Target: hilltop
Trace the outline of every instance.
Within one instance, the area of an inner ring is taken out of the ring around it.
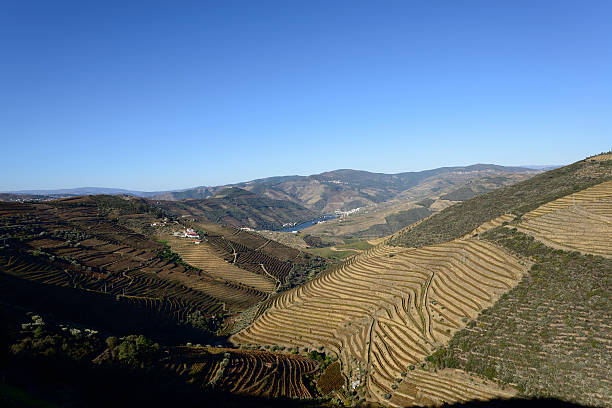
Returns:
[[[242,188],[270,198],[292,201],[317,212],[329,213],[339,209],[345,210],[372,205],[390,200],[405,191],[433,178],[450,179],[464,180],[486,176],[515,173],[520,174],[535,174],[540,171],[519,167],[509,167],[487,164],[476,164],[476,165],[457,167],[446,167],[416,172],[408,172],[393,174],[375,173],[359,170],[341,169],[308,176],[284,176],[264,178],[236,184],[213,187],[201,187],[174,193],[168,193],[153,197],[165,200],[182,200],[188,198],[207,198],[221,190],[230,187]]]
[[[545,203],[592,186],[612,179],[612,161],[604,155],[602,160],[588,158],[567,166],[548,171],[521,182],[489,192],[447,208],[431,217],[425,221],[396,234],[390,242],[395,245],[419,247],[444,242],[464,235],[469,233],[483,223],[508,213],[519,217],[523,214]]]

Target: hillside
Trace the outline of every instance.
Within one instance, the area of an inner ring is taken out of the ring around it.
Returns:
[[[421,198],[415,208],[426,210],[456,193],[454,204],[387,238],[369,243],[338,239],[334,250],[352,250],[347,260],[332,267],[322,259],[253,232],[232,227],[230,217],[217,224],[200,215],[225,205],[236,213],[261,203],[260,218],[278,209],[262,204],[270,199],[241,188],[220,189],[211,199],[170,202],[123,196],[84,196],[38,203],[0,203],[0,308],[19,316],[10,335],[9,354],[12,374],[36,360],[67,351],[96,376],[101,372],[123,373],[127,363],[144,366],[153,380],[184,388],[189,398],[207,395],[247,395],[260,404],[263,398],[331,398],[343,405],[378,403],[393,407],[449,404],[517,397],[551,397],[594,406],[610,406],[612,332],[609,328],[612,245],[612,160],[599,155],[469,199],[496,180],[479,178],[440,192],[438,198]],[[34,312],[31,323],[23,323],[24,310]],[[128,358],[131,346],[147,350]],[[40,315],[62,324],[54,329]],[[153,341],[133,335],[135,328]],[[314,245],[319,241],[303,234]]]
[[[500,226],[482,237],[487,240],[511,251],[519,256],[534,259],[534,265],[518,285],[507,293],[492,307],[482,312],[478,318],[454,336],[447,347],[437,352],[438,366],[454,367],[481,374],[491,379],[514,384],[524,396],[548,395],[586,405],[607,406],[612,405],[612,357],[612,333],[610,321],[612,259],[556,250],[534,241],[530,236]],[[612,256],[612,241],[608,241],[607,256]],[[612,233],[608,226],[608,236]]]
[[[281,345],[285,347],[317,347],[340,359],[348,390],[355,389],[358,398],[393,406],[426,405],[513,396],[550,396],[581,403],[610,406],[612,332],[609,326],[609,259],[612,255],[612,196],[610,160],[599,155],[457,204],[390,238],[393,246],[384,242],[299,287],[266,301],[251,326],[231,337],[233,344]],[[412,237],[420,243],[416,249],[397,246]]]
[[[112,196],[85,196],[40,203],[0,203],[0,277],[4,299],[34,310],[48,310],[71,319],[104,328],[112,327],[118,331],[131,330],[134,321],[138,321],[143,333],[162,339],[172,339],[188,337],[211,341],[222,341],[216,332],[239,314],[267,299],[271,294],[302,281],[306,269],[320,270],[326,266],[323,260],[263,238],[232,228],[209,224],[203,242],[197,246],[185,238],[177,238],[173,234],[195,224],[184,224],[171,218],[171,214],[142,199]]]
[[[181,407],[201,407],[203,401],[214,406],[233,407],[303,407],[340,406],[329,401],[323,400],[314,382],[329,362],[316,360],[307,352],[289,354],[281,351],[253,350],[242,350],[189,344],[177,346],[157,343],[142,335],[116,336],[117,332],[100,331],[69,321],[57,320],[57,316],[28,312],[1,302],[0,307],[0,341],[2,356],[0,363],[4,380],[0,387],[0,405],[4,407],[58,407],[62,406],[89,407],[129,407],[136,406],[165,407],[177,404],[179,394]]]
[[[453,179],[453,183],[470,179],[503,174],[535,174],[540,171],[523,168],[481,164],[462,167],[447,167],[417,172],[409,172],[393,174],[374,173],[347,169],[337,170],[309,176],[289,176],[264,178],[236,184],[211,188],[204,187],[152,197],[167,200],[181,200],[187,198],[205,198],[227,187],[239,187],[270,198],[291,201],[317,212],[329,213],[339,209],[346,210],[373,205],[393,199],[397,195],[426,181],[430,182],[434,179]]]
[[[345,217],[328,221],[323,224],[314,225],[306,229],[305,233],[326,237],[334,237],[343,236],[348,237],[371,238],[383,237],[394,233],[405,227],[460,201],[501,187],[510,185],[527,179],[535,174],[531,172],[501,173],[494,176],[483,175],[479,172],[473,172],[467,173],[458,172],[428,177],[415,186],[403,191],[394,198],[388,201],[364,208]]]
[[[419,403],[414,394],[394,394],[396,380],[407,381],[412,377],[405,377],[410,367],[416,366],[437,347],[446,344],[455,331],[465,326],[468,319],[475,318],[482,309],[492,305],[501,294],[518,283],[528,266],[505,251],[477,240],[470,239],[419,249],[405,249],[381,245],[354,258],[337,268],[300,287],[280,295],[268,303],[268,307],[251,326],[230,338],[234,344],[246,344],[281,345],[287,347],[323,347],[328,353],[338,356],[343,364],[343,372],[349,383],[357,384],[358,395],[366,400],[384,402],[393,395],[393,404]],[[480,395],[500,396],[508,394],[498,389],[482,389],[477,386],[465,396],[473,399]]]
[[[205,222],[221,223],[239,228],[246,227],[257,229],[281,229],[284,224],[305,222],[317,218],[320,214],[291,201],[273,199],[242,189],[233,187],[218,191],[215,195],[209,198],[199,200],[193,199],[181,201],[153,201],[155,205],[182,217]]]
[[[521,182],[487,193],[449,207],[431,217],[424,222],[396,234],[390,242],[394,245],[419,247],[444,242],[467,234],[483,223],[508,213],[520,216],[532,210],[545,203],[584,189],[602,182],[612,180],[612,159],[600,160],[585,159],[571,165],[548,171]]]

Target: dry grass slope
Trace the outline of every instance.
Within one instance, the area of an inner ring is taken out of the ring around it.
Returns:
[[[510,398],[516,395],[516,390],[510,387],[502,390],[494,383],[484,384],[480,377],[473,377],[461,370],[448,368],[434,372],[417,369],[408,373],[399,385],[397,390],[388,402],[389,405],[398,407],[414,405],[423,406],[463,403],[475,400],[480,400],[484,401],[496,398]]]
[[[411,365],[418,363],[435,348],[446,343],[455,331],[464,327],[466,322],[495,301],[503,293],[515,285],[528,267],[515,257],[495,246],[475,239],[464,239],[434,246],[412,249],[379,245],[354,258],[335,269],[302,286],[274,298],[271,305],[251,326],[232,337],[233,343],[315,347],[321,346],[340,357],[345,375],[354,381],[365,384],[370,400],[386,402],[385,394],[394,395],[394,380]]]
[[[261,275],[237,267],[221,258],[209,244],[205,242],[196,245],[190,240],[171,237],[163,237],[166,238],[173,251],[178,253],[184,261],[195,267],[199,268],[213,276],[233,282],[250,286],[264,292],[270,292],[274,290],[276,283],[271,279]]]
[[[576,193],[558,199],[529,212],[522,217],[523,221],[516,226],[519,230],[533,236],[549,246],[556,248],[570,250],[577,250],[583,253],[612,257],[612,182],[605,182]]]

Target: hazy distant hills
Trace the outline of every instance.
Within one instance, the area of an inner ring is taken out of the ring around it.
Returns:
[[[92,195],[101,195],[99,194],[114,195],[120,194],[129,195],[140,197],[148,197],[160,194],[163,192],[147,192],[114,188],[94,187],[79,187],[81,188],[63,189],[33,190],[27,190],[11,191],[6,193],[18,195],[24,195],[55,196],[69,196]]]
[[[507,167],[489,164],[478,164],[464,167],[446,167],[417,172],[409,172],[393,174],[375,173],[360,170],[342,169],[309,176],[285,176],[265,178],[226,186],[212,187],[200,187],[177,192],[170,192],[156,195],[152,198],[175,201],[190,198],[207,198],[226,187],[238,187],[274,199],[291,201],[318,212],[326,213],[338,210],[348,210],[384,202],[393,198],[402,192],[437,177],[442,178],[451,176],[455,179],[464,181],[469,179],[510,173],[535,174],[538,170],[521,167]]]
[[[1,193],[1,200],[12,200],[32,198],[43,199],[85,195],[127,195],[160,200],[177,201],[191,199],[206,199],[229,187],[238,187],[274,199],[291,201],[318,212],[332,212],[337,209],[347,210],[383,202],[393,198],[400,193],[434,177],[457,176],[468,179],[499,174],[518,173],[535,173],[555,166],[509,167],[487,164],[478,164],[464,167],[445,167],[417,172],[408,172],[393,174],[375,173],[361,170],[341,169],[308,176],[300,176],[294,175],[269,177],[240,183],[217,186],[200,186],[188,189],[150,192],[115,188],[95,187],[83,187],[68,189],[51,189],[10,191]]]
[[[508,167],[490,164],[477,164],[469,166],[445,167],[423,171],[389,174],[347,169],[341,169],[308,176],[277,176],[224,186],[201,186],[184,190],[149,192],[114,188],[84,187],[72,189],[44,190],[27,190],[0,194],[0,201],[46,201],[52,199],[85,195],[116,195],[133,196],[155,201],[160,206],[181,216],[240,227],[250,227],[256,229],[279,229],[285,224],[309,221],[321,215],[339,210],[345,211],[367,206],[369,212],[384,211],[377,220],[360,223],[359,216],[352,219],[354,225],[346,231],[336,231],[337,235],[378,236],[390,234],[436,211],[436,209],[416,209],[406,204],[426,198],[460,201],[501,186],[527,178],[542,171],[523,167]],[[445,197],[439,197],[448,192],[453,193]],[[471,181],[477,184],[465,184]]]

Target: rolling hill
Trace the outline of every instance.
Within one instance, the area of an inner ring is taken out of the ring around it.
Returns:
[[[494,176],[489,176],[478,173],[446,173],[442,176],[434,176],[421,181],[417,186],[409,188],[390,200],[371,207],[363,208],[347,217],[328,221],[323,224],[314,225],[306,229],[306,233],[330,238],[341,236],[349,238],[378,238],[392,234],[409,225],[446,208],[458,202],[492,190],[526,180],[535,173],[500,173]]]
[[[612,331],[606,322],[610,317],[610,269],[612,218],[611,196],[612,161],[604,154],[538,175],[528,180],[463,201],[395,234],[388,240],[299,287],[267,300],[252,325],[231,337],[233,344],[282,345],[286,347],[317,347],[340,358],[347,391],[353,389],[365,400],[395,406],[438,404],[516,395],[549,396],[592,405],[612,405],[610,394]]]
[[[479,196],[452,206],[434,215],[425,222],[403,231],[395,236],[390,242],[395,245],[408,246],[421,246],[444,242],[465,235],[483,223],[508,213],[520,216],[548,202],[603,182],[612,179],[612,167],[609,160],[598,161],[591,158],[537,175],[529,179]]]
[[[182,217],[206,222],[221,223],[239,228],[244,227],[255,229],[281,229],[285,224],[302,223],[317,218],[320,214],[291,201],[272,199],[240,188],[232,187],[218,191],[213,197],[205,199],[192,199],[181,201],[167,201],[153,200],[155,205]]]
[[[379,404],[396,407],[450,404],[520,397],[550,397],[592,406],[611,406],[612,331],[610,327],[612,252],[612,157],[604,153],[486,193],[487,186],[493,180],[465,181],[431,199],[420,198],[419,208],[428,209],[440,201],[452,201],[452,205],[362,249],[342,263],[331,267],[322,259],[229,224],[247,216],[242,206],[261,206],[261,212],[251,216],[269,223],[268,213],[287,209],[269,198],[241,188],[222,189],[206,200],[166,201],[120,196],[85,196],[39,203],[0,203],[0,312],[20,315],[11,332],[15,342],[9,350],[14,372],[63,347],[86,356],[90,373],[123,373],[128,346],[134,342],[145,351],[131,358],[144,365],[154,382],[190,387],[185,395],[246,396],[261,404],[260,398],[301,398],[333,405]],[[53,331],[39,315],[32,315],[32,323],[22,323],[24,310],[47,314],[63,324]],[[77,336],[74,321],[113,335],[104,342],[96,330]],[[134,329],[168,345],[159,345],[131,334]],[[217,215],[213,223],[204,214],[221,214],[226,205],[225,219]],[[360,173],[358,183],[376,182]],[[201,346],[194,342],[226,347]],[[132,367],[131,376],[141,373]]]
[[[452,184],[470,179],[503,174],[535,174],[540,171],[518,167],[508,167],[485,164],[479,164],[463,167],[447,167],[417,172],[409,172],[393,174],[387,174],[347,169],[337,170],[309,176],[286,176],[265,178],[230,185],[214,187],[201,187],[176,193],[168,193],[153,197],[165,200],[182,200],[186,198],[206,198],[227,187],[239,187],[270,198],[291,201],[318,212],[329,213],[339,209],[346,210],[377,204],[393,199],[399,194],[424,182],[431,182],[435,179],[449,180]]]
[[[173,233],[182,231],[189,226],[200,228],[200,224],[188,224],[167,218],[172,215],[142,199],[116,196],[83,196],[39,203],[0,203],[2,249],[0,253],[0,277],[5,295],[36,310],[42,306],[38,298],[23,293],[46,293],[50,308],[57,306],[56,312],[101,327],[129,328],[134,320],[141,321],[142,332],[161,338],[174,338],[190,334],[202,338],[216,338],[216,332],[226,318],[231,318],[267,299],[270,295],[301,281],[305,269],[322,269],[325,265],[324,260],[232,227],[207,224],[200,246],[185,238],[176,238]],[[187,322],[197,315],[206,317],[197,331]],[[79,303],[82,307],[72,310]]]

